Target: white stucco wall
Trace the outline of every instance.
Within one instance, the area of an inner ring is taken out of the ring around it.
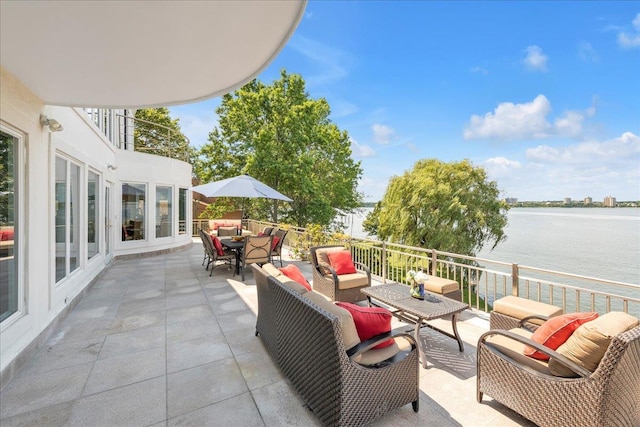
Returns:
[[[191,187],[191,166],[187,163],[147,154],[124,151],[114,147],[90,121],[82,109],[44,105],[33,93],[6,70],[0,67],[0,123],[2,130],[20,137],[24,148],[20,161],[24,173],[20,188],[22,203],[20,210],[20,225],[15,234],[19,257],[23,266],[20,280],[24,295],[25,306],[21,312],[0,324],[0,369],[5,380],[9,370],[15,370],[19,360],[28,357],[24,350],[31,348],[44,338],[43,333],[52,322],[60,320],[59,316],[68,306],[110,262],[112,256],[137,254],[179,247],[191,243],[191,194],[187,195],[187,234],[178,235],[178,189]],[[55,284],[55,159],[57,154],[80,165],[80,198],[81,204],[79,218],[81,250],[79,256],[80,267]],[[155,184],[173,186],[173,237],[158,239],[152,233],[146,240],[122,242],[120,230],[122,182],[146,183],[149,207],[155,206]],[[101,252],[87,260],[86,239],[87,204],[86,185],[89,170],[100,176],[100,200],[104,200],[104,187],[112,182],[111,204],[113,216],[106,219],[103,204],[99,205],[99,225],[110,220],[111,255],[105,252],[104,227],[99,234]],[[58,120],[64,126],[64,131],[53,133],[39,124],[40,113]],[[108,166],[113,163],[119,167],[113,172]]]

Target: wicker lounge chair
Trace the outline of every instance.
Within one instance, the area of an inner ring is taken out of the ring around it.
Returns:
[[[237,236],[238,234],[238,228],[234,226],[234,227],[219,226],[217,230],[217,236],[221,237],[228,236]]]
[[[627,427],[640,426],[640,325],[614,337],[594,372],[584,369],[549,348],[535,343],[520,333],[521,329],[488,331],[479,338],[477,349],[477,399],[480,403],[485,393],[501,403],[541,426],[561,427],[566,426],[596,427],[623,426]],[[544,372],[544,362],[516,360],[527,357],[514,352],[508,355],[506,351],[494,342],[497,337],[508,337],[496,339],[526,344],[550,356],[578,374],[578,378],[557,377]]]
[[[352,274],[338,275],[328,262],[327,256],[327,252],[337,250],[343,250],[344,246],[332,245],[325,246],[310,247],[311,262],[313,269],[313,289],[327,296],[335,301],[354,302],[366,300],[366,296],[360,291],[363,287],[371,286],[371,276],[369,268],[363,264],[354,261],[357,272]]]

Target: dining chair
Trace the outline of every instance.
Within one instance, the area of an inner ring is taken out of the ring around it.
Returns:
[[[256,263],[260,265],[271,262],[271,252],[273,236],[247,236],[244,240],[244,245],[242,253],[241,268],[242,281],[245,281],[245,269],[246,265]]]

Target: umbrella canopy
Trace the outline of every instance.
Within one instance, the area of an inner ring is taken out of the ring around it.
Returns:
[[[192,187],[191,190],[202,194],[207,197],[231,197],[254,198],[265,198],[281,200],[291,202],[291,199],[263,183],[250,176],[245,174],[234,177],[197,186]]]

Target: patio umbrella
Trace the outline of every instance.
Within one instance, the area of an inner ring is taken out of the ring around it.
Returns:
[[[281,200],[291,202],[291,199],[265,184],[246,174],[234,177],[192,187],[191,190],[202,194],[207,197],[230,197],[251,198],[264,198]]]

